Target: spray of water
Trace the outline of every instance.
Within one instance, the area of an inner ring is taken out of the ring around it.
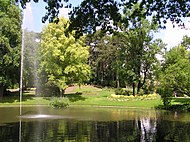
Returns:
[[[21,55],[21,61],[20,76],[20,115],[22,115],[22,94],[23,92],[22,93],[23,89],[23,62],[24,58],[23,60],[24,56],[23,57],[24,49],[24,29],[22,29],[22,40]]]
[[[29,28],[27,27],[34,28],[30,25],[32,24],[31,18],[33,21],[32,16],[32,12],[30,3],[27,3],[26,7],[27,8],[23,10],[23,17],[22,32],[22,39],[21,54],[21,58],[20,73],[20,115],[22,115],[22,102],[23,86],[23,69],[24,53],[24,45],[25,47],[24,39],[25,35],[24,31],[25,33],[25,28]],[[31,24],[28,25],[27,21],[28,22],[29,21]],[[30,20],[26,20],[27,18],[28,17],[29,17],[28,19]]]

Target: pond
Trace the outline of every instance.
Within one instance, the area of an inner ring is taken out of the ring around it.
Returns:
[[[108,108],[82,107],[73,107],[66,109],[56,109],[50,108],[46,106],[29,106],[27,107],[23,107],[23,116],[19,117],[19,107],[0,107],[0,142],[69,142],[137,142],[168,142],[172,141],[181,142],[190,142],[190,137],[189,133],[190,131],[190,113],[185,113],[162,111],[143,109],[145,110],[137,109]]]

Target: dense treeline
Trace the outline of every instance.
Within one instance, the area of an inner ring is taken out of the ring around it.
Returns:
[[[43,29],[41,35],[31,32],[25,32],[25,41],[26,53],[25,58],[24,83],[25,87],[36,87],[36,81],[30,78],[37,77],[37,73],[41,79],[40,86],[47,89],[52,88],[56,90],[62,95],[68,86],[76,83],[80,85],[86,83],[95,85],[122,88],[131,88],[133,95],[150,93],[158,91],[160,94],[168,96],[172,94],[172,92],[176,92],[180,95],[190,95],[189,85],[190,75],[189,59],[190,55],[188,48],[189,48],[190,38],[185,36],[182,42],[179,46],[175,47],[168,51],[165,44],[159,39],[154,39],[154,34],[161,27],[155,20],[155,16],[147,18],[144,14],[148,10],[142,7],[141,3],[136,3],[131,6],[123,5],[123,14],[117,12],[117,5],[111,5],[116,7],[116,11],[105,16],[115,16],[116,20],[119,13],[120,17],[116,24],[114,20],[104,17],[95,16],[95,22],[92,17],[88,22],[83,25],[78,24],[78,28],[71,29],[75,17],[77,21],[76,11],[81,9],[75,9],[70,21],[61,18],[54,23],[51,23]],[[0,2],[1,26],[0,55],[0,95],[2,96],[3,90],[19,84],[19,71],[21,39],[21,12],[18,7],[13,1],[6,0]],[[84,1],[81,5],[82,10],[85,8]],[[36,38],[41,38],[39,43],[35,42]],[[138,11],[138,16],[133,14]],[[106,10],[109,10],[110,6],[109,4]],[[98,17],[100,21],[96,23]],[[38,66],[38,71],[34,69]],[[88,32],[85,31],[87,27]],[[93,27],[91,24],[95,24]]]

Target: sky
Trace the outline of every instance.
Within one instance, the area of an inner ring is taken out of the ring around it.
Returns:
[[[44,16],[46,12],[45,7],[46,6],[45,3],[40,0],[38,3],[33,3],[35,2],[28,3],[26,8],[24,11],[23,28],[27,29],[28,30],[37,32],[41,32],[43,28],[48,22],[47,21],[44,25],[41,20],[43,16]],[[190,36],[190,18],[184,20],[185,24],[188,28],[189,29],[182,29],[176,25],[174,29],[173,26],[171,22],[169,21],[167,21],[166,28],[165,30],[161,30],[157,33],[155,35],[156,38],[160,38],[164,41],[163,42],[167,44],[167,48],[171,48],[178,45],[182,40],[183,36],[186,35]],[[60,11],[60,12],[59,16],[63,16],[66,18],[68,18],[68,9],[62,8]],[[70,3],[72,3],[74,7],[75,6],[79,5],[82,0],[70,0]]]

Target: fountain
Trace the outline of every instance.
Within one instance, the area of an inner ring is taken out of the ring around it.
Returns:
[[[24,27],[22,27],[22,40],[21,55],[21,60],[20,75],[20,117],[22,114],[22,100],[23,86],[23,61],[24,55],[23,57],[24,51]]]
[[[21,54],[21,58],[20,75],[20,117],[22,114],[22,104],[23,86],[23,80],[24,74],[23,70],[27,68],[24,66],[29,63],[24,63],[24,61],[27,56],[31,57],[33,57],[33,59],[28,58],[30,66],[32,66],[32,70],[31,68],[29,74],[31,74],[33,81],[32,83],[35,88],[39,85],[38,80],[37,68],[38,68],[36,56],[36,47],[38,42],[40,42],[40,40],[36,38],[36,33],[32,32],[28,32],[31,31],[33,31],[33,17],[32,13],[31,4],[27,2],[26,9],[23,10],[23,16],[22,33],[22,41]],[[35,43],[34,45],[32,42],[32,44],[28,46],[28,42],[29,40],[25,38],[29,38],[31,43],[31,41]],[[25,56],[25,52],[28,52],[28,54],[26,55]],[[28,17],[30,18],[27,18]]]

